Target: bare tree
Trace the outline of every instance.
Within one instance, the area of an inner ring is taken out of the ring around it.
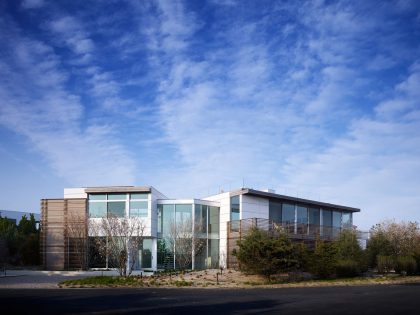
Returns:
[[[138,253],[139,245],[143,242],[145,227],[145,223],[142,219],[137,217],[123,218],[116,217],[111,215],[107,218],[103,218],[99,220],[92,220],[90,226],[90,235],[94,237],[98,249],[101,255],[106,255],[114,263],[120,275],[126,277],[130,276],[137,261],[138,257]],[[106,237],[106,242],[101,241],[101,237]]]
[[[85,216],[75,213],[71,213],[68,218],[67,231],[69,246],[68,250],[70,254],[76,258],[78,268],[82,270],[82,269],[86,269],[87,265],[87,227],[86,220]]]
[[[185,270],[191,265],[193,257],[199,255],[205,247],[206,243],[206,238],[202,238],[203,223],[201,221],[196,221],[193,226],[192,218],[188,218],[181,220],[172,220],[168,237],[168,241],[174,254],[175,260],[181,270]]]

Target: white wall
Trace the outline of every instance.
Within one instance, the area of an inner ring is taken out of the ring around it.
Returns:
[[[205,200],[216,201],[220,203],[220,229],[219,231],[220,235],[219,256],[220,254],[219,261],[221,262],[226,259],[227,251],[227,222],[230,221],[230,193],[228,192],[204,198],[202,199]],[[224,261],[224,262],[226,266],[226,262]]]
[[[87,198],[87,194],[85,192],[85,188],[64,188],[64,199],[79,198]]]

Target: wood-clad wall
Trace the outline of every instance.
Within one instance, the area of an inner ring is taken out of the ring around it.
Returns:
[[[60,270],[80,268],[75,266],[79,261],[75,256],[76,252],[73,246],[69,247],[72,242],[68,242],[72,235],[68,229],[69,224],[80,224],[86,231],[87,227],[87,219],[86,199],[41,199],[41,254],[43,266],[47,270]]]

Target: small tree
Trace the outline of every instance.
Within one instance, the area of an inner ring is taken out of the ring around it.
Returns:
[[[198,256],[204,248],[207,240],[200,237],[203,227],[203,222],[199,221],[194,222],[194,226],[191,218],[187,217],[182,220],[174,220],[171,222],[169,234],[167,238],[175,257],[175,261],[179,269],[184,270],[189,268],[192,262],[193,256]]]
[[[240,268],[244,271],[264,275],[269,280],[273,274],[289,271],[297,266],[297,260],[295,259],[293,247],[291,242],[284,233],[280,232],[271,233],[257,228],[252,228],[242,240],[238,241],[238,249],[233,251],[233,255],[237,257]]]
[[[318,239],[316,241],[315,249],[312,256],[311,260],[311,264],[310,271],[315,275],[320,278],[328,278],[334,275],[337,262],[337,252],[336,245],[332,242],[325,241]]]
[[[86,268],[87,260],[87,246],[88,242],[87,235],[87,226],[85,216],[75,213],[71,213],[68,219],[67,231],[69,240],[71,246],[69,246],[76,257],[78,264],[78,268],[82,270]]]
[[[105,253],[115,264],[115,266],[119,272],[120,276],[126,277],[130,276],[137,261],[138,257],[138,252],[139,246],[142,242],[145,228],[145,223],[141,218],[135,217],[126,218],[126,217],[121,218],[111,215],[109,217],[103,218],[99,221],[92,221],[89,228],[94,240],[97,240],[97,247],[101,253]],[[102,241],[101,236],[106,236],[107,243]]]

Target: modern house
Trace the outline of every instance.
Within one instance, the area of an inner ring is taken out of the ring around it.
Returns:
[[[174,231],[187,227],[186,239],[191,235],[189,242],[193,248],[189,267],[193,269],[216,268],[220,265],[231,267],[234,263],[231,252],[237,241],[249,227],[254,226],[265,229],[283,228],[293,240],[312,241],[317,237],[332,239],[337,236],[341,229],[351,228],[353,224],[353,214],[361,209],[276,194],[272,189],[265,191],[243,188],[199,199],[170,199],[153,187],[147,186],[112,186],[107,187],[72,188],[64,189],[64,199],[41,199],[41,215],[42,255],[44,267],[50,270],[60,270],[76,268],[77,262],[75,244],[77,240],[74,234],[70,233],[72,226],[78,226],[84,232],[77,237],[89,240],[98,235],[92,235],[89,225],[108,217],[139,219],[144,223],[142,242],[138,247],[138,258],[136,269],[147,269],[152,270],[177,268],[178,264],[175,253],[182,250],[171,243]],[[91,241],[87,242],[83,253],[87,268],[104,268],[111,267],[109,259],[99,258]],[[200,240],[200,246],[196,245],[195,239]]]

